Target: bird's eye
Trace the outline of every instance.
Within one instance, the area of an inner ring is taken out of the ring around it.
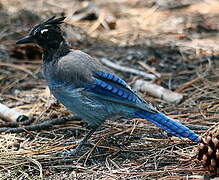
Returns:
[[[43,34],[43,33],[48,31],[48,29],[44,29],[39,32],[42,34]]]

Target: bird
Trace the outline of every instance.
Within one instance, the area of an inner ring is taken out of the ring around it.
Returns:
[[[121,78],[99,62],[96,58],[94,58],[80,50],[71,49],[64,37],[63,32],[60,27],[66,17],[61,17],[57,18],[54,16],[33,27],[27,36],[16,41],[16,44],[34,43],[41,47],[43,51],[42,60],[43,58],[42,69],[43,75],[47,82],[49,88],[54,97],[68,109],[77,115],[88,124],[89,131],[78,144],[76,148],[69,152],[69,155],[76,155],[83,145],[101,125],[106,120],[115,120],[122,117],[129,119],[138,118],[145,119],[170,133],[181,138],[187,138],[194,142],[199,142],[200,140],[199,136],[194,132],[184,125],[176,121],[159,111],[148,102],[141,97]]]

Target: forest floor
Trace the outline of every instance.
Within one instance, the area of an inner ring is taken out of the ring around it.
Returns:
[[[178,103],[171,103],[142,91],[138,93],[146,100],[149,101],[161,111],[193,129],[197,134],[202,135],[218,122],[219,116],[219,20],[219,2],[212,0],[207,1],[189,0],[176,1],[172,0],[151,0],[147,1],[135,0],[96,0],[92,1],[52,0],[31,1],[27,0],[13,0],[7,1],[1,0],[0,8],[0,102],[36,120],[31,125],[36,125],[55,118],[64,117],[70,114],[62,105],[54,101],[41,74],[41,57],[42,51],[36,45],[16,45],[14,41],[28,34],[31,27],[54,15],[67,17],[63,26],[63,31],[72,48],[79,49],[99,59],[105,58],[118,65],[153,74],[156,78],[149,81],[153,83],[183,95],[183,99]],[[0,179],[139,179],[201,179],[205,177],[210,177],[209,172],[203,168],[196,155],[197,144],[185,139],[180,139],[172,136],[145,120],[139,119],[126,120],[125,118],[117,121],[107,121],[99,128],[77,156],[69,157],[56,156],[57,152],[64,152],[76,145],[64,145],[65,143],[81,139],[87,131],[85,122],[78,120],[69,120],[62,124],[54,125],[46,129],[16,133],[1,132],[0,137]],[[121,70],[113,70],[133,87],[137,79],[148,80],[144,77]],[[25,126],[18,123],[9,123],[0,119],[0,130]]]

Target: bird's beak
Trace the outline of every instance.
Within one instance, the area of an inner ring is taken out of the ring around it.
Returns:
[[[16,40],[16,44],[20,44],[33,43],[35,42],[33,38],[31,36],[27,36],[23,38],[18,40],[17,42]]]

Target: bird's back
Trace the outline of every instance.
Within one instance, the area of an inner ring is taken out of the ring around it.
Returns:
[[[79,87],[83,83],[90,82],[92,79],[92,73],[96,71],[101,71],[101,69],[103,69],[98,61],[87,54],[79,50],[75,50],[71,49],[69,53],[62,57],[58,58],[54,61],[45,62],[43,67],[45,76],[49,82],[47,83],[50,83],[50,79],[48,79],[47,76],[53,76],[51,80],[57,79],[56,80],[66,85],[74,85],[75,87]]]

